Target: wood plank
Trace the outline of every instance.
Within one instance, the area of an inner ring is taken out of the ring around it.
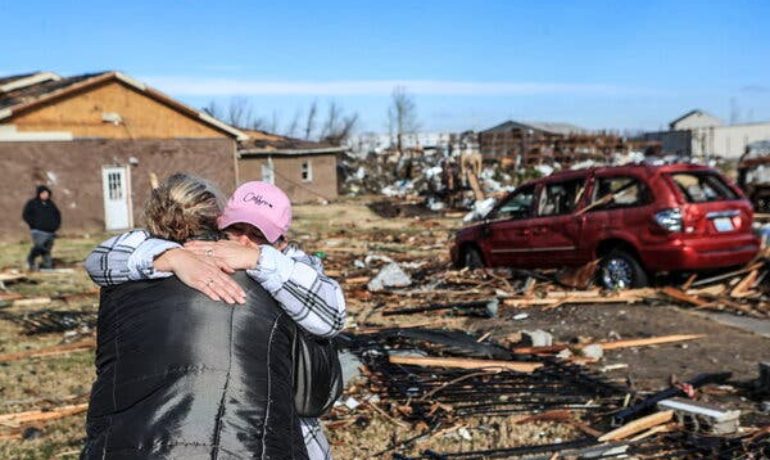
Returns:
[[[69,405],[55,408],[46,411],[42,410],[37,410],[15,413],[4,414],[0,415],[0,423],[7,425],[16,425],[26,423],[45,421],[53,420],[85,412],[88,408],[88,403]]]
[[[730,296],[734,298],[742,298],[752,294],[752,290],[755,283],[757,279],[759,274],[759,270],[753,270],[747,275],[739,282],[735,286],[730,292]]]
[[[662,293],[671,298],[678,301],[687,303],[696,306],[700,307],[705,306],[710,303],[695,296],[690,295],[679,289],[672,287],[666,287],[660,290]]]
[[[604,442],[619,441],[655,427],[669,422],[673,419],[674,411],[668,410],[651,414],[628,423],[599,437],[597,441]]]
[[[88,339],[77,342],[34,350],[29,350],[18,352],[0,354],[0,362],[5,362],[14,361],[36,357],[45,357],[71,353],[77,351],[89,350],[96,347],[96,342],[94,338],[90,338]]]
[[[12,305],[15,307],[33,307],[47,305],[51,303],[52,299],[49,297],[36,297],[32,298],[24,298],[13,301]]]
[[[413,365],[427,367],[440,367],[470,369],[502,369],[525,373],[532,373],[543,365],[540,363],[520,362],[493,360],[456,358],[424,357],[406,356],[390,356],[389,361],[394,364]]]
[[[706,336],[703,334],[680,334],[678,335],[673,335],[652,337],[648,338],[611,341],[597,342],[605,351],[626,348],[656,345],[693,340],[699,339]]]

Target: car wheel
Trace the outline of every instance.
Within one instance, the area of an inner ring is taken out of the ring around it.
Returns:
[[[602,286],[607,289],[614,289],[639,288],[647,286],[648,282],[648,276],[644,269],[636,258],[627,252],[622,250],[614,250],[602,258],[599,269],[599,281]]]
[[[475,269],[484,267],[483,259],[478,249],[473,247],[466,247],[463,252],[463,266],[468,268]]]

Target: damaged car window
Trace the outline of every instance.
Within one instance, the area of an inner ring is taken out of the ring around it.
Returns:
[[[636,179],[631,177],[605,177],[597,179],[592,198],[592,202],[603,202],[594,208],[604,210],[625,207],[640,206],[649,203],[649,194],[645,186]]]
[[[678,173],[670,176],[688,202],[693,203],[707,202],[729,200],[737,199],[737,195],[718,175],[710,174]]]
[[[585,180],[581,178],[573,180],[559,183],[548,184],[543,188],[539,202],[538,216],[552,216],[569,214],[573,212],[583,195]]]
[[[529,217],[533,202],[535,189],[533,186],[520,189],[520,190],[515,193],[496,210],[493,217],[496,219],[520,219]]]

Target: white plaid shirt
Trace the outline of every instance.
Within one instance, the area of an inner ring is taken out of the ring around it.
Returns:
[[[343,293],[338,283],[325,275],[320,258],[308,255],[295,246],[289,246],[282,252],[268,245],[262,245],[257,268],[246,272],[270,292],[279,304],[299,326],[318,336],[331,337],[337,334],[344,328],[346,309]],[[100,286],[111,286],[134,280],[157,279],[173,276],[173,273],[156,271],[153,267],[154,260],[165,251],[181,246],[176,243],[154,238],[146,230],[134,230],[111,238],[97,246],[86,259],[85,267],[92,280]],[[331,450],[318,419],[301,417],[300,422],[310,460],[332,460]]]

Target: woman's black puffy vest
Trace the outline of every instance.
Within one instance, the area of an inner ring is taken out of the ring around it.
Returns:
[[[295,325],[265,290],[239,272],[235,278],[247,293],[247,305],[231,306],[211,300],[174,278],[152,281],[132,282],[102,290],[98,324],[97,379],[93,386],[87,421],[87,438],[82,459],[228,459],[233,458],[306,459],[307,455],[294,406],[292,348],[297,330]]]

